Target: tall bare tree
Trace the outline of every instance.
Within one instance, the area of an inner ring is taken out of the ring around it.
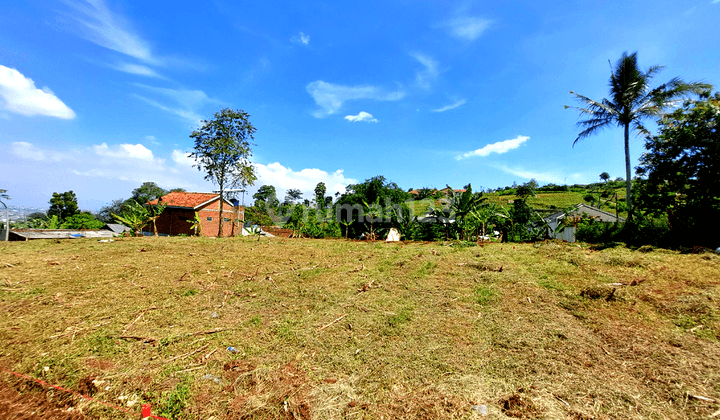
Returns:
[[[252,154],[251,147],[256,129],[250,122],[248,114],[241,110],[234,110],[226,108],[214,113],[213,119],[206,121],[202,121],[202,127],[192,132],[191,136],[195,141],[194,151],[189,155],[197,162],[193,165],[206,173],[205,179],[218,185],[220,193],[220,212],[218,237],[223,237],[223,224],[224,190],[239,186],[252,185],[256,179],[254,168],[250,160]]]

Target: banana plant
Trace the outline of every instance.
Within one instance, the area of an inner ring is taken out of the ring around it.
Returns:
[[[370,226],[369,240],[374,241],[375,239],[374,224],[376,220],[382,215],[382,211],[380,207],[379,200],[379,196],[373,204],[368,204],[368,201],[362,200],[363,202],[366,220],[367,220]]]
[[[151,217],[147,208],[136,202],[131,202],[124,207],[122,216],[116,214],[112,214],[113,217],[122,224],[130,228],[135,236],[142,236],[141,229],[151,221]]]
[[[201,220],[198,212],[195,212],[194,217],[194,219],[188,220],[186,221],[191,224],[191,230],[192,228],[195,236],[200,236],[201,232]]]

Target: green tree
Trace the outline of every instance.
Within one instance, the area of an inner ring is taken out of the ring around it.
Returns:
[[[169,192],[160,187],[154,182],[144,182],[141,186],[133,190],[132,193],[131,199],[135,200],[138,204],[144,205],[150,201],[156,199],[160,198]]]
[[[285,200],[285,204],[292,204],[301,199],[302,197],[302,192],[298,189],[288,189],[286,193]]]
[[[319,209],[324,208],[326,203],[325,196],[327,190],[326,186],[324,182],[319,182],[316,186],[314,190],[315,194],[316,208]]]
[[[602,172],[599,176],[600,180],[606,183],[610,180],[610,176],[608,172]]]
[[[717,246],[717,239],[720,235],[720,174],[720,92],[712,96],[707,95],[697,101],[688,101],[678,110],[663,117],[659,122],[659,135],[646,140],[646,153],[642,155],[638,173],[648,178],[640,186],[639,207],[653,217],[665,218],[670,230],[670,244]]]
[[[60,226],[61,229],[76,229],[80,230],[85,229],[101,229],[105,224],[105,223],[97,219],[89,212],[82,212],[73,215],[65,219],[63,223]]]
[[[47,212],[48,216],[56,215],[61,222],[63,222],[68,218],[80,212],[78,206],[76,194],[72,190],[67,192],[61,193],[54,192],[50,202],[49,200],[50,207]]]
[[[252,196],[255,201],[260,201],[271,207],[275,207],[279,204],[279,200],[277,199],[276,190],[274,186],[270,185],[262,185],[254,195]]]
[[[250,160],[252,154],[251,147],[256,129],[249,121],[249,115],[243,111],[226,108],[218,112],[215,112],[212,120],[204,121],[202,127],[192,132],[190,136],[195,140],[194,151],[189,155],[196,160],[195,167],[206,173],[205,179],[218,185],[221,197],[224,197],[224,190],[239,186],[252,185],[256,179],[254,168]],[[224,200],[220,199],[218,237],[223,236],[223,212]]]
[[[384,206],[384,212],[388,214],[393,214],[393,208],[401,207],[405,200],[410,197],[409,193],[401,189],[396,183],[388,181],[384,176],[375,176],[362,183],[347,185],[345,194],[341,195],[335,204],[337,221],[350,219],[352,222],[349,228],[353,231],[352,235],[357,236],[361,233],[365,226],[367,215],[360,219],[358,211],[350,209],[364,209],[364,203],[376,203],[380,206]],[[384,222],[391,223],[391,218],[383,218],[388,219],[383,222],[378,221],[381,229]]]
[[[101,207],[101,208],[97,215],[98,220],[100,220],[106,223],[114,223],[115,219],[113,218],[113,214],[121,214],[127,201],[123,199],[118,199],[112,201],[109,205]]]
[[[703,92],[711,88],[709,84],[697,83],[686,83],[677,77],[655,88],[651,88],[650,83],[652,79],[664,67],[654,66],[643,72],[638,66],[636,52],[629,55],[625,52],[611,69],[609,98],[597,101],[570,91],[582,105],[574,108],[580,111],[581,119],[577,124],[582,130],[574,141],[573,146],[580,140],[591,136],[606,127],[615,125],[624,129],[624,136],[627,204],[630,218],[633,214],[631,187],[632,178],[629,139],[631,129],[649,138],[650,134],[643,122],[646,118],[659,116],[675,104],[678,99]]]

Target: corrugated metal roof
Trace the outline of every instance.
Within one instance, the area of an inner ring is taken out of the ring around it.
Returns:
[[[109,230],[73,230],[61,229],[57,230],[43,229],[19,229],[19,230],[10,230],[10,240],[50,239],[62,239],[85,238],[111,238],[117,235]]]

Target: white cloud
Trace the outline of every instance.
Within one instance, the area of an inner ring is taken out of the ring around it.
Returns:
[[[100,145],[94,145],[93,150],[98,156],[125,159],[136,159],[152,161],[154,158],[152,151],[148,149],[142,144],[121,144],[110,148],[105,142]]]
[[[10,68],[0,65],[0,107],[10,112],[28,116],[39,115],[49,116],[64,119],[72,119],[76,116],[75,112],[64,103],[46,87],[42,89],[36,88],[33,80],[26,77],[16,69]]]
[[[367,85],[361,86],[346,86],[329,83],[319,80],[314,82],[309,83],[306,87],[307,92],[312,96],[316,103],[321,109],[313,112],[314,117],[321,118],[336,113],[342,106],[344,102],[353,100],[368,99],[382,101],[394,101],[402,99],[405,94],[402,90],[386,93],[381,89],[374,86]]]
[[[72,156],[67,153],[52,151],[45,151],[28,142],[13,142],[11,145],[11,153],[18,157],[25,159],[29,159],[39,161],[52,161],[57,162],[68,159]]]
[[[344,193],[347,185],[357,183],[357,180],[346,178],[343,173],[343,170],[337,170],[331,173],[315,168],[298,171],[294,171],[290,168],[285,167],[277,162],[266,165],[260,164],[255,165],[257,178],[255,186],[264,185],[272,185],[276,187],[278,197],[282,199],[288,189],[298,189],[302,192],[304,197],[310,199],[314,198],[314,189],[319,182],[324,182],[326,186],[328,195],[333,194],[336,192]]]
[[[305,34],[301,32],[297,35],[292,37],[291,40],[292,42],[301,44],[305,45],[308,45],[310,40],[310,36]]]
[[[410,54],[414,58],[420,62],[425,68],[425,69],[416,73],[416,83],[421,87],[427,90],[440,74],[439,63],[431,57],[421,53],[415,52]]]
[[[447,105],[437,109],[433,109],[432,112],[438,113],[439,112],[443,112],[454,109],[463,105],[468,101],[465,99],[461,99],[452,104]]]
[[[108,49],[127,55],[149,64],[158,65],[162,63],[160,59],[154,56],[148,43],[132,30],[131,25],[120,16],[112,13],[103,0],[64,0],[68,5],[75,9],[75,13],[67,14],[80,25],[80,31],[83,37],[89,41]]]
[[[490,20],[474,17],[459,17],[443,22],[440,26],[446,29],[454,37],[467,41],[473,41],[479,38],[491,24]]]
[[[558,171],[549,171],[541,172],[525,170],[517,167],[511,168],[505,165],[495,166],[495,167],[513,175],[526,179],[534,179],[539,182],[559,184],[559,185],[570,184],[579,184],[588,183],[593,177],[587,174],[577,173],[565,175]]]
[[[160,78],[165,78],[154,70],[144,65],[135,64],[127,63],[120,63],[112,67],[115,69],[126,73],[143,76],[149,77]]]
[[[190,155],[190,153],[185,152],[175,149],[177,150],[173,150],[172,155],[171,154],[172,159],[176,164],[176,165],[188,168],[192,168],[196,161]]]
[[[519,136],[514,139],[507,140],[487,145],[477,150],[465,153],[456,157],[457,160],[459,160],[475,156],[487,156],[493,153],[502,154],[517,148],[530,138],[526,136]]]
[[[343,118],[351,122],[358,122],[362,121],[373,122],[378,122],[378,120],[374,118],[373,118],[372,114],[362,111],[357,115],[348,115]]]

